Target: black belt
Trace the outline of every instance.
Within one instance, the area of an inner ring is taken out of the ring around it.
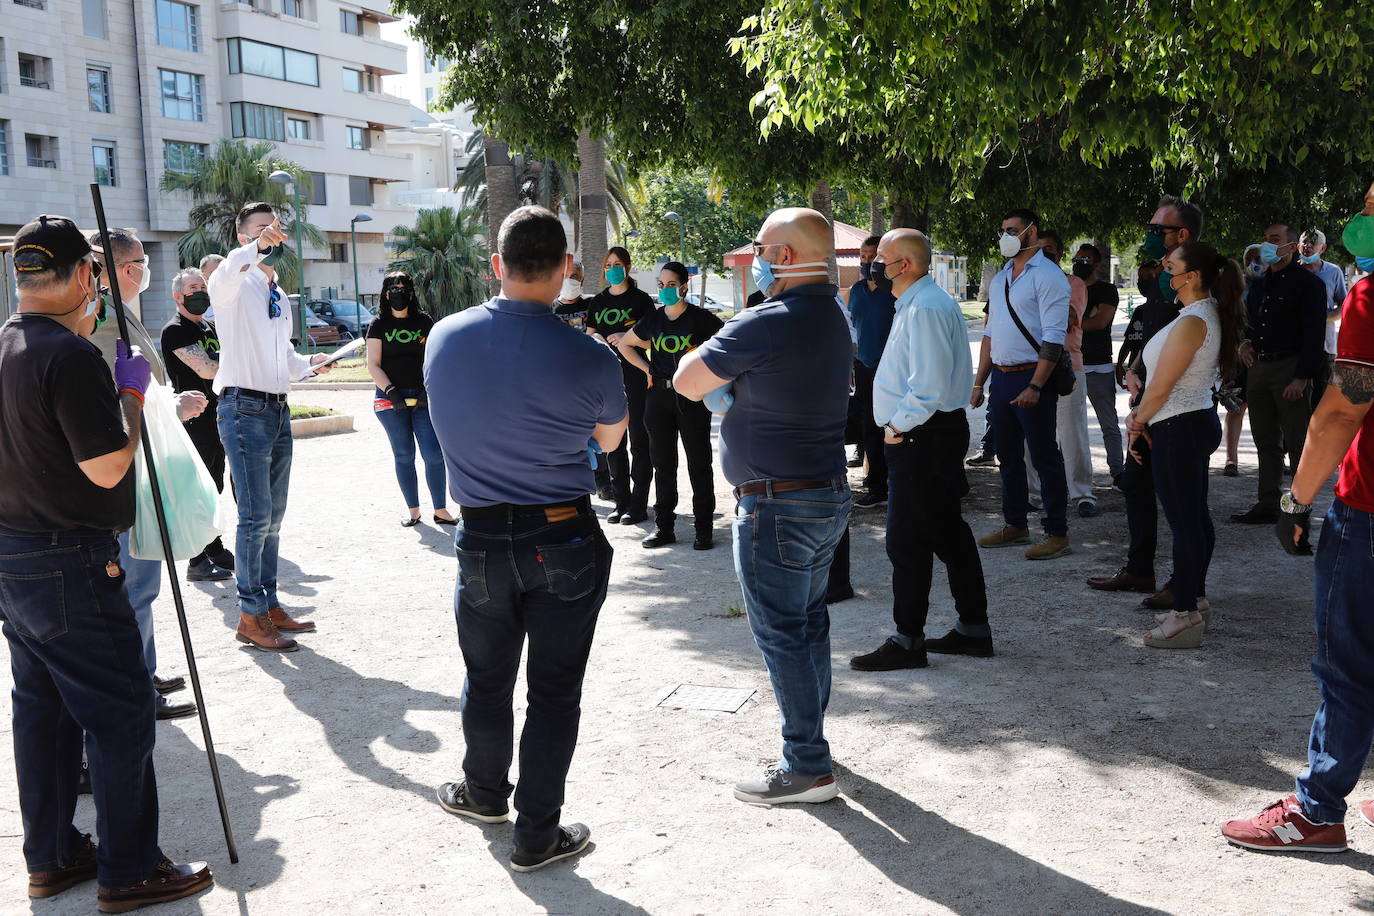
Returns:
[[[1299,355],[1299,351],[1256,351],[1256,360],[1264,362],[1269,362],[1278,361],[1295,357]]]
[[[734,494],[737,500],[753,495],[768,495],[780,493],[829,488],[837,491],[847,486],[847,481],[844,477],[831,480],[788,480],[774,479],[751,481],[734,488]]]
[[[285,403],[287,400],[287,394],[270,393],[252,389],[231,386],[224,389],[223,395],[227,396],[231,395],[243,397],[249,397],[264,400],[270,402]]]
[[[517,518],[543,515],[549,521],[560,521],[580,515],[591,514],[590,496],[583,496],[576,500],[543,504],[514,504],[504,503],[479,507],[460,506],[460,516],[466,520],[473,520],[495,518]]]
[[[654,377],[653,387],[665,390],[671,391],[675,390],[671,379],[658,377]]]

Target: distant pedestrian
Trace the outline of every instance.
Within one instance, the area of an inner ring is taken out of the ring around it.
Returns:
[[[1117,391],[1114,374],[1112,339],[1112,330],[1119,302],[1119,292],[1114,284],[1101,278],[1102,253],[1095,245],[1082,244],[1075,255],[1072,268],[1074,275],[1086,283],[1087,307],[1082,323],[1082,347],[1085,393],[1098,422],[1110,475],[1116,481],[1124,467],[1122,433],[1116,405]]]
[[[1322,259],[1327,247],[1326,235],[1321,231],[1313,229],[1303,233],[1299,246],[1299,259],[1303,267],[1323,281],[1327,289],[1324,347],[1326,358],[1318,376],[1313,381],[1312,402],[1314,409],[1320,402],[1331,376],[1336,352],[1338,328],[1342,306],[1347,294],[1347,285],[1344,271],[1337,265]]]
[[[876,508],[886,504],[888,493],[888,478],[882,430],[873,420],[874,378],[892,326],[895,312],[895,298],[890,279],[880,274],[875,275],[871,266],[875,259],[881,237],[876,235],[866,239],[860,246],[860,278],[849,290],[848,311],[857,336],[854,366],[854,403],[862,453],[867,460],[867,473],[863,481],[864,492],[855,497],[854,506],[859,509]]]

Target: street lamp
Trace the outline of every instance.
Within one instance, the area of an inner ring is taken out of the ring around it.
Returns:
[[[268,181],[289,186],[293,197],[293,229],[295,238],[298,273],[298,298],[295,316],[298,340],[306,338],[304,316],[303,310],[306,306],[305,280],[304,273],[305,269],[302,248],[302,229],[300,187],[294,176],[283,170],[275,170],[269,176]]]
[[[356,239],[356,223],[372,221],[372,217],[365,213],[358,213],[350,220],[350,229],[352,249],[355,292],[355,322],[360,334],[362,329],[361,316],[361,295],[359,285]]]
[[[674,211],[670,211],[664,214],[663,218],[667,220],[678,222],[680,231],[680,259],[682,264],[686,266],[685,249],[685,219],[681,215]]]
[[[641,233],[637,230],[632,229],[622,234],[621,241],[622,248],[625,246],[628,239],[640,237]]]

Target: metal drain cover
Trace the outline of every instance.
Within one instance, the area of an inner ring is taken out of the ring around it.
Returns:
[[[667,708],[721,711],[735,713],[753,696],[756,690],[748,688],[714,687],[685,684],[676,687],[656,705]]]

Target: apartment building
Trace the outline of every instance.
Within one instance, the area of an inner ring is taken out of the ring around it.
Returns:
[[[381,78],[404,71],[407,47],[380,38],[380,25],[394,21],[380,0],[264,0],[198,3],[179,0],[0,0],[0,236],[9,235],[36,213],[63,213],[95,228],[88,184],[99,182],[111,223],[140,228],[155,279],[140,305],[147,324],[161,324],[173,311],[168,285],[177,268],[176,241],[188,228],[189,197],[158,190],[165,171],[185,168],[222,138],[265,139],[312,174],[309,219],[327,234],[324,248],[305,247],[308,294],[351,297],[355,289],[350,227],[357,221],[358,286],[364,294],[377,292],[386,266],[385,237],[395,226],[413,220],[413,210],[392,201],[389,185],[411,178],[410,155],[387,150],[386,130],[410,124],[410,104],[382,91]]]

